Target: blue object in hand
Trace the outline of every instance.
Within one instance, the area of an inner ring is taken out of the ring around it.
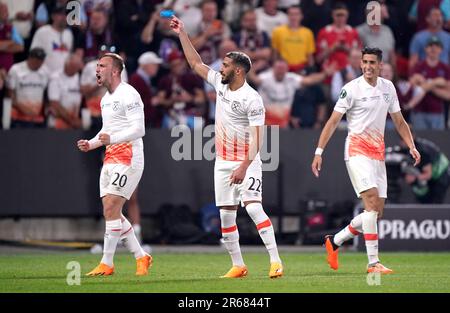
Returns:
[[[160,12],[160,16],[163,18],[170,18],[174,15],[174,11],[172,10],[163,10]]]

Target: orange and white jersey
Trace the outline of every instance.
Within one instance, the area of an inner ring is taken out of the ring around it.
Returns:
[[[34,71],[28,67],[27,61],[14,64],[9,70],[7,78],[7,87],[15,92],[17,102],[23,103],[30,107],[38,107],[41,112],[41,114],[34,116],[27,115],[18,110],[13,106],[11,114],[11,117],[16,120],[40,122],[44,121],[43,109],[44,105],[44,93],[49,80],[50,74],[46,66],[42,65],[38,70]]]
[[[110,135],[110,145],[106,146],[104,164],[124,164],[136,169],[144,169],[144,164],[143,143],[142,138],[145,133],[143,103],[139,94],[131,85],[121,82],[119,86],[115,89],[113,93],[106,92],[101,101],[101,106],[103,126],[99,133],[105,133]],[[98,134],[88,142],[96,148],[99,143]]]
[[[71,76],[67,76],[63,70],[52,73],[49,82],[47,92],[49,100],[58,102],[69,114],[70,116],[75,117],[79,115],[82,98],[80,90],[80,75],[77,73]],[[71,127],[62,119],[53,117],[52,114],[49,118],[48,123],[49,127],[60,129],[66,129]]]
[[[253,89],[246,81],[243,86],[237,90],[233,91],[230,90],[228,84],[221,84],[221,74],[213,70],[208,71],[207,81],[216,89],[215,138],[216,157],[223,160],[232,161],[244,161],[249,150],[250,134],[250,126],[263,126],[265,119],[265,111],[262,99],[255,89]],[[254,159],[260,162],[259,152]]]
[[[394,113],[400,111],[399,101],[394,86],[391,81],[379,77],[375,87],[366,82],[362,75],[346,84],[342,89],[334,110],[346,115],[348,124],[348,134],[345,146],[345,160],[358,155],[362,155],[375,160],[384,160],[385,156],[384,133],[387,113]]]

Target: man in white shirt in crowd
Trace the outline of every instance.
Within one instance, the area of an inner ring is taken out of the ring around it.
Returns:
[[[45,127],[44,102],[44,92],[49,80],[49,73],[44,63],[46,56],[45,50],[37,47],[30,50],[27,60],[14,64],[8,72],[7,82],[8,96],[12,99],[11,122],[11,128],[41,128]]]
[[[67,26],[66,15],[66,6],[56,6],[52,12],[52,25],[45,25],[38,28],[32,39],[31,48],[38,47],[42,47],[45,51],[47,55],[45,62],[45,64],[52,73],[64,67],[65,61],[73,49],[74,39],[72,32]]]
[[[48,89],[49,108],[51,115],[49,116],[48,125],[49,127],[61,130],[66,129],[76,129],[81,127],[80,110],[82,96],[80,90],[80,78],[79,71],[83,68],[84,64],[80,56],[76,54],[72,54],[66,61],[63,69],[52,74],[50,78]]]

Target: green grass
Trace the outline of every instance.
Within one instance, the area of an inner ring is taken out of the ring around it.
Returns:
[[[228,254],[160,254],[154,255],[154,264],[149,275],[145,277],[134,277],[135,263],[132,257],[126,254],[118,254],[115,258],[116,274],[108,277],[81,278],[81,286],[69,286],[66,282],[66,277],[69,271],[66,267],[68,262],[73,261],[80,262],[82,274],[89,272],[98,262],[101,256],[81,253],[62,253],[11,255],[0,255],[0,292],[155,292],[159,293],[188,292],[202,293],[221,292],[283,292],[287,293],[310,292],[450,292],[450,253],[382,253],[382,261],[397,272],[393,275],[382,276],[379,286],[368,286],[365,268],[367,260],[365,254],[345,252],[340,255],[340,269],[336,272],[329,269],[322,253],[285,253],[281,254],[285,267],[285,277],[272,280],[268,278],[268,255],[261,253],[244,253],[244,258],[249,269],[249,275],[244,279],[225,280],[217,278],[229,269],[230,263]]]

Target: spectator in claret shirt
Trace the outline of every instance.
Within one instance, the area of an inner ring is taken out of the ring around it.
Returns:
[[[423,100],[414,107],[411,114],[411,122],[416,130],[430,129],[445,130],[445,114],[444,109],[445,101],[450,100],[450,67],[439,60],[439,56],[442,51],[442,43],[438,37],[434,36],[428,40],[425,50],[426,52],[426,57],[424,61],[418,63],[412,70],[412,76],[410,80],[412,84],[421,86],[423,89],[428,91]]]
[[[420,61],[424,61],[426,54],[425,49],[427,45],[428,40],[433,36],[438,37],[442,44],[442,50],[440,56],[439,55],[441,61],[449,66],[450,48],[450,34],[443,29],[443,16],[441,10],[436,7],[432,7],[428,13],[426,19],[428,27],[426,29],[415,34],[411,41],[410,46],[410,55],[409,68],[411,69]]]
[[[158,99],[156,96],[156,89],[153,84],[152,80],[157,74],[159,67],[163,60],[157,56],[154,52],[144,52],[138,59],[139,66],[136,72],[131,75],[129,83],[136,89],[141,96],[144,106],[145,123],[147,127],[157,128],[161,127],[162,117],[162,111],[158,104]]]

